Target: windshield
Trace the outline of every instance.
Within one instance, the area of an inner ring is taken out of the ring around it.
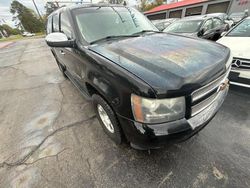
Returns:
[[[250,19],[246,19],[243,21],[236,27],[227,34],[227,36],[231,36],[244,37],[250,37]]]
[[[183,21],[180,21],[172,23],[171,25],[164,30],[164,32],[182,33],[192,33],[198,31],[199,28],[201,24],[202,20],[187,20]]]
[[[76,9],[74,12],[77,24],[81,34],[86,41],[90,43],[97,40],[105,38],[109,36],[119,36],[132,35],[141,31],[145,30],[149,30],[158,31],[154,25],[143,15],[139,12],[132,8],[124,7],[91,7],[89,8]]]

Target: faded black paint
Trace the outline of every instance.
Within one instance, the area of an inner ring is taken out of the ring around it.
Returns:
[[[89,45],[79,37],[78,31],[74,29],[74,33],[76,44],[74,48],[52,48],[53,52],[60,63],[66,66],[66,71],[68,71],[82,91],[89,95],[88,87],[85,84],[91,85],[111,106],[115,112],[127,139],[134,144],[143,145],[147,147],[157,147],[158,143],[186,138],[191,136],[203,128],[213,117],[221,104],[211,113],[211,117],[198,128],[192,131],[187,119],[155,125],[148,125],[135,122],[132,112],[131,105],[131,94],[135,94],[141,96],[149,98],[161,98],[185,96],[187,100],[185,104],[190,105],[188,98],[191,92],[210,82],[227,71],[226,66],[230,53],[229,49],[221,45],[203,40],[167,34],[148,34],[137,37],[103,41],[94,45]],[[162,127],[169,132],[161,137],[156,134]],[[74,9],[64,8],[57,11],[70,11]],[[66,55],[59,54],[60,50],[64,51]],[[72,23],[72,28],[76,28],[73,20]],[[173,132],[177,130],[181,131],[177,133]],[[186,109],[190,109],[189,105]]]

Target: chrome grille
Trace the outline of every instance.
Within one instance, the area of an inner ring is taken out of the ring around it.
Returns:
[[[250,61],[249,59],[235,58],[237,57],[233,58],[232,64],[232,68],[235,69],[243,69],[250,70]]]
[[[199,89],[195,91],[191,94],[191,100],[192,104],[191,111],[191,116],[194,116],[203,110],[216,100],[218,93],[217,91],[219,87],[227,78],[229,74],[231,67],[226,71],[226,73],[216,79],[208,84]]]

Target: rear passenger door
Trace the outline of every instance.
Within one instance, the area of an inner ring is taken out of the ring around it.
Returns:
[[[64,62],[66,66],[66,69],[70,74],[74,80],[81,88],[81,89],[86,90],[85,85],[85,80],[86,62],[88,61],[84,53],[79,50],[78,47],[74,47],[76,48],[62,48],[60,49],[63,54]],[[72,23],[70,20],[71,18],[68,12],[61,12],[60,17],[60,32],[64,33],[68,38],[69,39],[77,40],[76,39],[75,34],[73,30],[73,25],[70,24]]]

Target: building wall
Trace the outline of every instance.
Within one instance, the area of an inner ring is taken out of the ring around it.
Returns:
[[[228,12],[228,14],[230,14],[234,12],[242,12],[246,10],[247,8],[249,12],[249,16],[250,14],[250,0],[232,0],[231,6]]]
[[[181,7],[176,8],[162,11],[160,12],[153,13],[146,15],[149,19],[157,17],[156,16],[158,14],[159,14],[163,15],[164,13],[166,14],[166,18],[173,17],[173,15],[177,15],[175,16],[179,18],[180,13],[181,11],[181,17],[189,16],[194,15],[203,15],[209,13],[214,13],[221,12],[230,13],[230,10],[238,8],[238,7],[235,2],[238,1],[247,1],[245,0],[214,0],[206,2],[197,4]],[[250,0],[246,0],[249,1],[249,6],[250,4]],[[235,12],[234,10],[231,11]],[[176,13],[177,11],[178,13],[178,14]],[[249,10],[250,12],[250,7]],[[156,15],[154,16],[151,15]],[[165,18],[160,18],[163,19]]]

